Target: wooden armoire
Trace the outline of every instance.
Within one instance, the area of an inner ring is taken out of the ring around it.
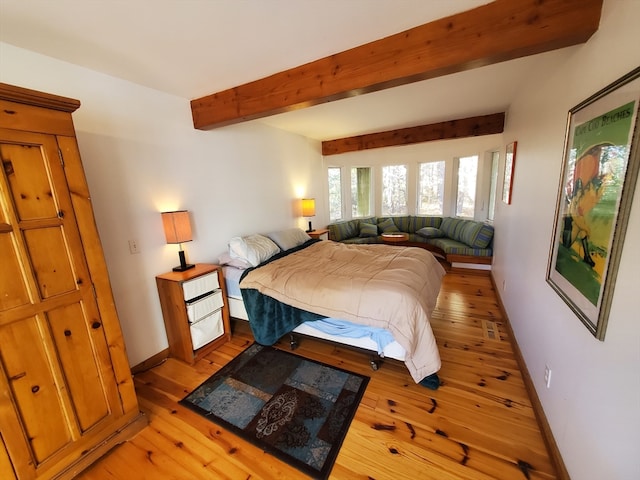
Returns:
[[[75,136],[72,114],[81,104],[75,100],[0,83],[0,297],[0,479],[71,478],[118,443],[128,439],[147,424],[139,410],[101,245],[93,214],[90,197]]]

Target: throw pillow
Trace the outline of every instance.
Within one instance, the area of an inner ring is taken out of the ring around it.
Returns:
[[[470,246],[476,248],[487,248],[491,242],[494,234],[494,226],[487,224],[483,224],[477,231]]]
[[[382,221],[383,222],[378,223],[378,228],[380,229],[381,233],[386,233],[399,232],[399,230],[392,219],[391,218],[387,218]]]
[[[440,238],[445,236],[444,232],[441,230],[437,228],[433,227],[424,227],[415,232],[419,235],[425,238]]]
[[[274,232],[267,234],[270,239],[277,244],[282,251],[285,251],[300,245],[301,245],[312,238],[300,228],[291,228],[285,230]]]
[[[378,235],[378,230],[376,225],[362,222],[360,224],[360,230],[359,237],[377,237]]]

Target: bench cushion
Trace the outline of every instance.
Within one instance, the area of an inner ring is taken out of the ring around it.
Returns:
[[[443,250],[447,254],[478,256],[482,256],[491,257],[493,252],[491,248],[473,248],[463,243],[446,237],[438,238],[427,239],[426,242]]]
[[[456,218],[447,217],[443,219],[440,229],[444,232],[446,236],[452,239],[463,243],[470,247],[483,249],[488,248],[493,238],[494,228],[490,225],[475,221]]]
[[[421,229],[426,227],[430,227],[439,228],[442,223],[442,217],[432,216],[411,216],[410,218],[409,229],[406,233],[417,233]]]

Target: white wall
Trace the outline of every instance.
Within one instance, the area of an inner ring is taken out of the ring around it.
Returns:
[[[292,226],[306,227],[306,219],[296,216],[294,199],[309,195],[321,198],[324,182],[319,142],[254,123],[203,132],[193,129],[189,101],[8,45],[0,42],[0,81],[24,87],[79,99],[83,104],[73,116],[99,230],[131,365],[135,365],[168,347],[154,277],[178,264],[177,245],[165,245],[159,211],[187,208],[191,213],[195,241],[185,244],[188,262],[214,262],[232,236],[271,231]],[[129,239],[137,240],[141,252],[131,256],[128,244]],[[318,201],[318,227],[323,221],[323,203]]]
[[[568,110],[640,64],[640,35],[637,30],[640,19],[640,0],[605,0],[600,30],[584,45],[550,55],[548,68],[531,77],[509,109],[504,142],[518,141],[513,200],[509,207],[497,201],[495,256],[492,270],[498,286],[506,281],[506,290],[500,292],[537,391],[566,465],[572,478],[577,480],[640,479],[640,316],[638,305],[638,274],[640,267],[640,186],[636,189],[605,339],[603,343],[593,337],[545,280],[562,158],[565,129]],[[551,387],[547,389],[544,383],[545,363],[552,368]]]

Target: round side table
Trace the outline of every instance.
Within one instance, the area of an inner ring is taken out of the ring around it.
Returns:
[[[407,233],[398,232],[396,233],[383,233],[381,236],[384,243],[394,244],[408,241],[409,237]]]

